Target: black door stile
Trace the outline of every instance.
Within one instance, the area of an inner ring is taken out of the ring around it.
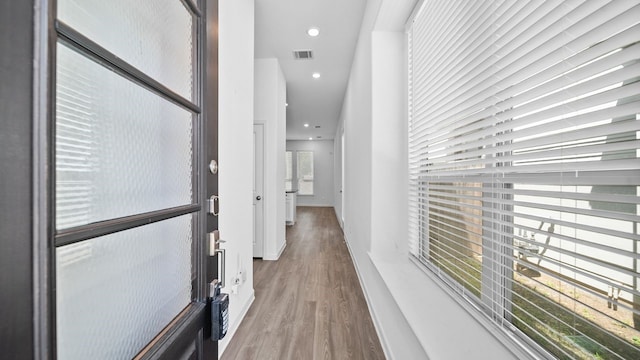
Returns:
[[[205,30],[206,34],[203,38],[206,42],[205,46],[204,77],[204,91],[203,102],[205,125],[204,131],[206,148],[205,162],[207,166],[205,185],[206,183],[205,199],[213,195],[218,195],[218,174],[211,174],[208,170],[208,165],[211,160],[218,161],[218,39],[218,0],[203,0],[207,2],[205,7],[206,26]],[[208,308],[207,321],[204,332],[204,339],[203,354],[205,359],[217,359],[218,349],[218,343],[210,340],[211,325],[210,308]],[[205,286],[203,290],[206,298],[208,290],[208,284],[218,277],[218,257],[205,256]],[[218,229],[218,217],[208,214],[206,222],[206,234]]]

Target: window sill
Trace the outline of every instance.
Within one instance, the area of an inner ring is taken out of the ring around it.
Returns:
[[[497,326],[484,316],[480,309],[474,307],[456,294],[432,274],[413,262],[408,256],[400,254],[382,257],[369,253],[370,258],[416,337],[430,358],[471,358],[480,353],[490,353],[497,359],[505,358],[534,359],[540,358],[526,348],[523,342]]]
[[[395,254],[390,257],[381,258],[371,253],[368,254],[374,266],[380,275],[398,306],[426,353],[429,354],[429,347],[426,341],[428,334],[426,334],[429,323],[433,321],[424,310],[424,304],[429,302],[429,294],[424,285],[425,278],[425,274],[413,264],[406,257]]]

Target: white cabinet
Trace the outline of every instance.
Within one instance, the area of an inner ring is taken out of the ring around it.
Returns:
[[[297,196],[295,191],[287,191],[286,194],[286,223],[287,225],[291,225],[295,224],[296,214],[296,198]]]

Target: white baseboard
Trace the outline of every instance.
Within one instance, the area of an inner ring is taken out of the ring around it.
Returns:
[[[334,205],[330,204],[302,204],[298,203],[297,202],[296,207],[334,207]]]
[[[344,223],[338,214],[337,210],[334,206],[334,213],[338,222],[339,225],[343,231],[344,233]]]
[[[372,306],[372,301],[366,286],[362,280],[360,269],[357,259],[355,258],[352,250],[346,238],[346,235],[343,235],[346,244],[360,283],[367,305],[368,309],[373,321],[375,329],[379,339],[386,359],[392,359],[390,350],[389,345],[382,326],[376,312]]]
[[[224,340],[219,342],[219,357],[221,357],[240,325],[243,320],[248,312],[255,299],[255,293],[253,289],[251,289],[251,294],[248,301],[244,304],[241,310],[237,319],[235,319],[235,326],[231,326],[230,330],[227,334]]]
[[[285,238],[280,249],[279,250],[276,256],[276,261],[281,256],[285,249],[287,244],[286,239],[287,238]]]
[[[263,256],[263,260],[272,261],[277,261],[284,251],[287,243],[285,238],[285,241],[283,241],[283,242],[281,247],[276,254],[271,254]]]

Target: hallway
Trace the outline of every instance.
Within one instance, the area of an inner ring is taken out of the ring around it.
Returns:
[[[328,207],[299,207],[296,225],[286,228],[287,247],[278,261],[254,260],[254,283],[256,299],[221,358],[225,360],[238,359],[384,359],[384,355],[367,307],[354,267],[333,209]]]

